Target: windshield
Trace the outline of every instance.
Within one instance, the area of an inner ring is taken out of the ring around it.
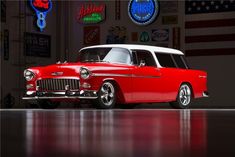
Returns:
[[[90,49],[85,49],[79,52],[78,61],[83,62],[104,62],[115,63],[130,64],[131,62],[130,52],[126,49],[122,48],[88,48]]]

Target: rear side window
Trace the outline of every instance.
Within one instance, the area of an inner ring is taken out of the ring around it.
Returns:
[[[144,50],[132,50],[133,54],[133,63],[137,65],[139,65],[142,59],[144,61],[146,66],[154,66],[155,68],[156,64],[156,63],[154,59],[152,54],[148,51]]]
[[[173,60],[171,55],[170,54],[160,53],[155,53],[156,56],[161,66],[164,67],[175,68],[176,66]]]
[[[173,55],[173,57],[178,67],[178,68],[187,69],[187,67],[184,61],[183,60],[183,56],[181,55]]]

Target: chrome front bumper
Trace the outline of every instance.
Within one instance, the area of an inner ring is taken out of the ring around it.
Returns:
[[[95,99],[99,96],[97,96],[97,91],[89,90],[83,90],[76,92],[72,91],[54,92],[48,92],[32,91],[28,91],[24,97],[21,98],[24,100],[29,100],[46,99]]]

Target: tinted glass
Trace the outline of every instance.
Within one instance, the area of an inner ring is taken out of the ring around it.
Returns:
[[[187,68],[182,59],[181,55],[173,55],[173,57],[176,63],[179,68],[186,69]]]
[[[133,58],[134,57],[138,58],[136,59],[137,65],[139,65],[142,59],[144,61],[146,66],[156,66],[156,63],[152,55],[149,51],[143,50],[132,50],[133,54]],[[134,59],[133,60],[135,63]]]
[[[120,48],[91,48],[89,49],[85,49],[79,52],[79,54],[78,61],[83,62],[104,62],[117,63],[121,63],[130,64],[131,62],[130,52],[126,49]]]
[[[159,62],[162,67],[176,67],[174,62],[170,54],[160,53],[155,53],[156,56]]]

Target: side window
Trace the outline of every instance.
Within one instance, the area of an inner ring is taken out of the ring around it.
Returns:
[[[136,65],[139,65],[141,60],[144,60],[146,66],[155,66],[156,68],[156,63],[152,55],[149,51],[143,50],[132,50],[133,54],[133,60],[134,64],[137,63]]]
[[[187,67],[185,63],[182,59],[183,59],[182,56],[183,55],[173,55],[173,57],[178,67],[183,69],[187,69]]]
[[[172,58],[171,54],[161,53],[156,53],[155,51],[155,54],[159,62],[162,67],[167,67],[171,68],[174,67],[172,68],[176,67],[176,66]]]

